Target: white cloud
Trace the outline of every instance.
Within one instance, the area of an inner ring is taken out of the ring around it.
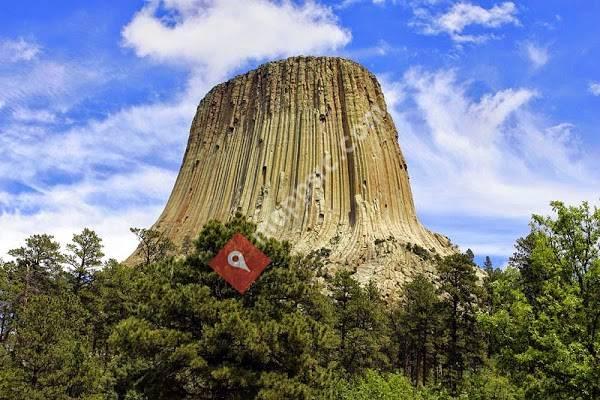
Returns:
[[[392,111],[406,100],[406,86],[404,82],[391,79],[389,75],[385,74],[378,75],[378,79],[382,87],[385,97],[386,106]]]
[[[496,230],[495,225],[503,221],[496,219],[491,220],[473,220],[470,225],[460,221],[450,227],[452,235],[451,239],[453,243],[457,243],[462,250],[472,249],[477,256],[493,256],[506,257],[514,252],[514,243],[516,238],[521,237],[524,233],[523,228],[527,227],[525,221],[519,221],[523,223],[512,221],[510,222],[514,228]]]
[[[589,85],[589,91],[595,96],[600,96],[600,82],[590,82]]]
[[[350,32],[340,27],[330,8],[311,1],[298,5],[289,1],[277,2],[262,0],[247,0],[242,8],[238,0],[207,0],[203,1],[181,0],[162,2],[162,6],[175,14],[174,24],[156,15],[160,4],[152,2],[142,9],[122,31],[125,45],[134,49],[139,57],[148,56],[164,62],[181,62],[196,68],[205,68],[211,78],[223,76],[223,71],[230,71],[248,61],[302,54],[318,54],[341,48],[351,40]]]
[[[540,46],[535,44],[531,42],[527,42],[523,44],[523,48],[528,59],[532,63],[533,68],[537,69],[543,66],[548,62],[550,57],[549,52],[547,47]]]
[[[0,253],[5,254],[7,250],[20,246],[24,237],[33,233],[46,232],[52,233],[59,240],[64,243],[69,241],[73,233],[77,233],[85,227],[93,228],[104,238],[108,256],[120,259],[127,257],[136,244],[134,236],[128,231],[130,226],[149,226],[160,211],[160,203],[167,196],[174,178],[174,172],[145,166],[136,170],[106,179],[89,179],[73,185],[59,185],[22,194],[0,196],[0,209],[14,205],[18,201],[21,210],[10,212],[0,213],[0,224],[3,228],[0,232]],[[115,204],[128,204],[128,207],[107,207],[104,203],[105,196]],[[27,209],[38,210],[32,213],[22,212]],[[135,201],[144,198],[144,202]]]
[[[471,247],[478,254],[507,255],[517,235],[525,233],[531,213],[546,213],[551,200],[560,200],[570,203],[577,203],[583,200],[597,202],[600,174],[594,166],[593,156],[582,151],[573,125],[568,123],[553,123],[536,110],[532,103],[540,94],[528,88],[510,88],[485,94],[479,98],[472,97],[468,83],[460,82],[454,70],[431,72],[412,68],[401,81],[393,82],[382,78],[385,95],[398,130],[400,144],[407,158],[415,202],[420,215],[433,222],[434,227],[447,234],[466,248]],[[482,237],[481,225],[489,233],[494,230],[495,223],[510,226],[506,231],[494,232],[493,237]]]
[[[47,123],[51,123],[56,122],[57,118],[56,114],[47,110],[37,110],[26,108],[15,108],[12,113],[12,118],[18,121],[24,122]]]
[[[7,39],[5,40],[0,40],[0,62],[11,63],[22,61],[30,61],[36,58],[41,50],[40,46],[35,43],[26,41],[22,38],[14,40]]]
[[[49,127],[38,127],[16,123],[0,128],[0,177],[8,177],[21,180],[36,187],[36,179],[43,178],[44,174],[54,171],[80,171],[93,175],[96,167],[100,167],[121,170],[131,168],[134,164],[143,163],[148,158],[153,162],[174,164],[180,161],[189,127],[194,111],[194,105],[187,102],[176,102],[135,106],[115,113],[103,120],[90,120],[87,124],[64,131],[57,131]]]
[[[518,25],[519,21],[516,16],[517,12],[517,8],[515,4],[511,2],[505,2],[487,9],[470,3],[461,1],[453,5],[449,10],[442,14],[433,14],[431,10],[421,5],[415,6],[414,11],[416,20],[412,24],[422,29],[423,34],[436,35],[444,33],[449,35],[454,42],[461,43],[469,42],[474,43],[480,43],[494,37],[488,34],[470,34],[465,32],[470,26],[477,26],[487,28],[497,28],[509,24]]]
[[[375,5],[381,6],[386,4],[386,0],[343,0],[339,4],[335,6],[338,9],[342,9],[347,8],[356,4],[361,3],[367,2],[371,3]],[[387,0],[388,1],[392,3],[396,3],[398,1],[396,0]]]
[[[339,25],[329,8],[310,1],[302,5],[290,2],[248,1],[244,7],[231,0],[166,0],[149,2],[123,29],[123,42],[141,57],[147,56],[157,61],[184,65],[189,72],[187,84],[168,101],[130,106],[101,119],[93,119],[67,129],[49,122],[51,113],[60,113],[65,107],[46,109],[48,125],[31,124],[33,118],[41,119],[40,108],[27,108],[29,100],[43,98],[50,104],[71,104],[84,95],[93,94],[94,86],[76,84],[81,80],[85,82],[102,80],[103,72],[86,66],[43,59],[20,67],[18,71],[0,76],[0,101],[4,101],[13,118],[0,124],[0,179],[15,181],[31,190],[21,193],[0,190],[0,253],[21,243],[27,235],[43,232],[50,233],[65,241],[85,226],[96,230],[105,238],[107,256],[123,259],[135,248],[134,238],[127,229],[131,226],[149,226],[156,220],[170,193],[185,146],[191,122],[198,102],[210,87],[229,76],[246,63],[301,53],[327,53],[342,47],[350,40],[350,33]],[[62,177],[53,182],[51,176]]]
[[[41,102],[46,105],[49,112],[63,112],[82,100],[82,94],[100,85],[108,80],[107,74],[100,65],[93,63],[81,63],[74,61],[39,60],[34,63],[13,66],[0,72],[0,101],[7,108],[14,111],[20,108],[27,108],[29,102],[35,103],[38,108]]]
[[[476,100],[467,95],[468,85],[460,82],[453,71],[427,72],[414,68],[406,74],[403,84],[408,97],[414,105],[401,113],[396,107],[395,117],[399,126],[401,144],[411,160],[417,203],[429,213],[452,213],[456,215],[473,215],[528,218],[532,212],[545,210],[549,201],[560,198],[566,201],[595,200],[597,184],[600,178],[579,148],[573,125],[564,123],[553,124],[534,112],[529,104],[538,94],[527,88],[509,89],[487,94]]]
[[[0,177],[18,182],[32,190],[21,193],[0,192],[0,254],[22,242],[24,238],[32,234],[43,232],[52,234],[64,242],[84,227],[95,229],[104,239],[108,256],[123,259],[135,248],[135,239],[128,228],[132,226],[148,227],[155,221],[164,205],[176,176],[176,165],[180,162],[194,108],[193,104],[178,101],[174,103],[163,103],[135,106],[115,113],[103,120],[92,121],[65,131],[55,130],[52,125],[41,127],[17,121],[5,127],[0,126]],[[152,164],[164,164],[172,167],[156,167]]]

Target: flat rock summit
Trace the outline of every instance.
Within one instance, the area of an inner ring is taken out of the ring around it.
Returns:
[[[405,159],[399,146],[398,134],[387,108],[381,88],[375,76],[362,66],[352,61],[334,57],[294,57],[269,63],[214,87],[201,101],[191,126],[189,139],[180,172],[166,207],[153,228],[162,232],[179,245],[196,236],[206,222],[212,219],[226,221],[238,212],[248,216],[266,236],[290,241],[298,252],[307,253],[317,251],[325,257],[326,265],[332,270],[344,268],[353,270],[360,281],[374,280],[385,293],[389,294],[417,272],[431,272],[433,268],[431,260],[435,254],[446,255],[456,251],[447,238],[426,229],[417,219]]]

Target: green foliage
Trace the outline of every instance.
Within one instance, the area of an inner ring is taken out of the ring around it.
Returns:
[[[429,251],[423,247],[415,243],[416,244],[410,243],[406,243],[405,248],[409,251],[410,251],[424,260],[430,260],[432,257]]]
[[[34,235],[26,239],[25,246],[11,250],[7,253],[14,258],[15,262],[7,265],[10,282],[14,286],[12,290],[16,295],[15,302],[23,303],[27,303],[29,297],[36,294],[45,293],[52,289],[56,289],[56,282],[53,278],[61,272],[61,264],[64,260],[64,256],[60,251],[60,246],[51,235]]]
[[[16,334],[9,337],[3,345],[3,365],[0,377],[0,399],[38,399],[103,398],[111,392],[107,390],[108,378],[105,370],[97,357],[90,352],[89,333],[89,329],[86,325],[86,312],[76,298],[70,296],[50,297],[43,294],[30,297],[27,307],[23,308],[14,327]]]
[[[79,234],[73,235],[72,242],[66,245],[68,253],[65,259],[72,269],[71,273],[74,278],[72,284],[76,293],[82,288],[89,285],[93,278],[93,271],[102,265],[102,258],[104,257],[102,239],[92,230],[86,228]]]
[[[389,324],[380,295],[374,284],[370,283],[364,288],[352,277],[350,272],[343,271],[337,273],[330,284],[329,288],[335,309],[335,327],[340,339],[340,345],[338,351],[340,364],[344,370],[351,374],[355,374],[370,368],[384,369],[389,366],[389,360],[387,352],[391,342],[388,329]]]
[[[457,388],[461,381],[464,373],[467,369],[475,370],[483,364],[483,333],[480,328],[477,320],[480,309],[480,303],[484,296],[484,293],[477,277],[472,253],[454,254],[443,258],[438,265],[439,290],[442,298],[442,311],[446,342],[443,350],[445,358],[444,366],[446,371],[444,378],[452,393],[456,394]]]
[[[428,388],[415,388],[405,376],[398,374],[381,374],[372,370],[367,370],[364,376],[350,381],[338,381],[335,390],[335,399],[344,400],[438,400],[449,399],[445,392]]]
[[[439,351],[443,345],[442,318],[441,309],[442,303],[436,291],[435,285],[425,275],[417,275],[413,280],[404,286],[402,299],[399,305],[393,310],[391,318],[395,348],[397,356],[396,364],[404,366],[404,373],[411,378],[414,385],[422,386],[432,379],[432,371],[439,362]]]
[[[49,235],[34,235],[26,239],[24,246],[8,251],[9,255],[13,257],[14,261],[0,263],[0,342],[5,342],[9,336],[13,332],[18,310],[26,305],[32,296],[51,293],[58,294],[63,284],[61,277],[62,269],[61,264],[64,260],[64,256],[60,251],[60,245]]]
[[[138,250],[141,260],[142,265],[148,266],[152,263],[164,260],[175,248],[175,247],[171,240],[162,233],[154,229],[136,228],[130,228],[130,230],[136,237],[138,241]]]
[[[600,212],[584,203],[576,208],[553,202],[555,216],[533,216],[531,233],[518,241],[508,269],[495,269],[488,257],[484,265],[486,274],[477,273],[473,252],[440,257],[411,245],[414,253],[437,263],[436,281],[419,274],[401,288],[398,301],[384,300],[374,284],[360,285],[350,272],[341,271],[332,276],[321,273],[323,264],[317,251],[307,257],[291,254],[291,244],[261,237],[254,225],[238,214],[229,223],[209,222],[195,240],[186,244],[186,258],[169,257],[172,246],[153,230],[136,230],[144,260],[137,268],[128,267],[111,260],[103,264],[102,240],[90,229],[74,236],[64,255],[51,235],[33,235],[22,247],[9,251],[12,261],[0,261],[0,399],[263,399],[337,399],[506,400],[537,399],[600,399],[600,336]],[[237,231],[247,237],[273,260],[259,279],[242,297],[208,267],[208,262]]]
[[[486,274],[483,280],[484,299],[483,304],[484,313],[480,315],[480,320],[489,314],[494,314],[501,306],[503,299],[495,295],[495,285],[501,278],[503,274],[502,270],[498,268],[494,268],[490,257],[486,257],[483,268]],[[483,329],[487,346],[487,357],[490,358],[500,350],[496,338],[489,329]]]
[[[517,252],[511,260],[513,267],[508,269],[493,285],[496,308],[489,316],[485,316],[482,321],[493,333],[499,348],[498,360],[500,368],[510,374],[515,382],[523,382],[527,399],[600,399],[600,358],[598,354],[600,318],[600,210],[590,208],[586,202],[577,207],[568,207],[559,202],[553,202],[554,217],[534,216],[531,233],[525,238],[518,241]]]
[[[514,385],[507,377],[498,374],[498,372],[490,369],[486,369],[477,373],[469,373],[461,386],[461,394],[458,399],[473,400],[525,400],[523,390]]]
[[[127,313],[128,317],[117,323],[108,341],[116,356],[113,360],[119,395],[140,395],[154,399],[193,398],[264,399],[286,398],[305,399],[313,397],[315,391],[327,384],[335,366],[335,351],[339,342],[333,327],[333,308],[313,276],[313,268],[305,259],[290,256],[290,245],[272,240],[256,241],[255,226],[238,217],[227,224],[208,223],[195,242],[196,252],[186,260],[169,260],[147,267],[140,267],[130,279],[129,296],[134,307]],[[272,260],[260,279],[241,297],[208,267],[207,263],[235,232],[240,232],[255,242]]]

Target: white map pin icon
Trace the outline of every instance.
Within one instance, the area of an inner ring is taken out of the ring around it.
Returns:
[[[236,268],[241,269],[247,272],[251,272],[246,263],[242,253],[239,251],[236,250],[232,251],[228,254],[227,259],[229,266]]]

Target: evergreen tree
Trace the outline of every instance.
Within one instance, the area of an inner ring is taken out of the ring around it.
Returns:
[[[340,338],[339,357],[340,363],[344,370],[351,374],[356,374],[369,368],[378,369],[386,369],[390,363],[387,353],[391,343],[387,329],[388,321],[380,294],[374,284],[370,283],[364,288],[354,279],[349,271],[339,271],[330,282],[329,288],[335,308],[336,319],[335,326]]]
[[[152,263],[164,260],[175,248],[175,247],[171,240],[162,233],[154,229],[136,228],[130,228],[130,231],[135,235],[138,240],[138,250],[140,254],[142,266],[148,266]]]
[[[127,318],[116,324],[109,339],[109,346],[116,356],[112,359],[116,381],[116,392],[122,397],[162,399],[194,398],[199,399],[288,399],[313,399],[317,392],[328,385],[335,370],[335,350],[339,344],[333,326],[333,309],[314,278],[313,267],[302,258],[290,256],[290,244],[269,240],[256,241],[255,226],[238,216],[225,225],[214,222],[207,224],[196,241],[196,253],[184,260],[167,260],[153,265],[139,267],[129,276],[130,286],[126,301],[133,308],[126,311]],[[259,246],[273,260],[258,281],[242,297],[215,274],[207,263],[235,232],[240,232]],[[121,273],[119,266],[113,273]]]
[[[106,371],[91,352],[88,339],[90,326],[86,326],[86,311],[79,303],[76,297],[65,296],[31,295],[27,305],[22,309],[15,323],[14,332],[3,345],[0,357],[3,362],[0,374],[0,399],[30,399],[34,400],[88,398],[106,398],[111,392]]]
[[[401,302],[392,315],[393,335],[399,353],[398,362],[415,385],[422,386],[427,384],[432,371],[439,362],[435,352],[439,348],[441,332],[441,319],[440,310],[441,302],[434,285],[425,275],[419,274],[410,282],[405,285],[403,289]]]
[[[493,314],[497,310],[500,305],[494,295],[493,296],[495,282],[499,279],[502,274],[502,270],[494,267],[492,262],[489,256],[486,256],[484,263],[485,276],[483,279],[483,287],[485,294],[483,304],[484,302],[485,312],[489,314]],[[486,333],[487,356],[490,357],[499,350],[494,335],[487,331]]]
[[[509,264],[520,271],[521,278],[523,285],[523,291],[529,302],[534,308],[534,312],[538,312],[540,306],[537,301],[542,295],[544,282],[549,278],[548,271],[539,264],[532,262],[532,253],[536,244],[536,240],[542,239],[540,231],[532,230],[526,237],[517,239],[515,246],[515,252],[509,260]]]
[[[465,255],[471,262],[475,262],[474,261],[475,256],[473,252],[470,248],[466,250]]]
[[[11,329],[11,324],[13,320],[14,306],[15,306],[14,301],[17,296],[14,292],[15,286],[10,278],[11,271],[15,270],[12,263],[5,262],[0,258],[0,343],[6,339]]]
[[[8,251],[9,255],[14,257],[14,261],[0,263],[0,342],[4,342],[14,330],[14,323],[18,318],[19,311],[26,306],[30,297],[40,294],[56,293],[62,281],[57,279],[62,273],[62,263],[64,258],[60,251],[60,245],[54,241],[52,236],[46,235],[34,235],[26,239],[24,246]]]
[[[481,365],[483,361],[482,347],[483,342],[477,319],[479,304],[483,296],[478,280],[473,259],[470,254],[453,254],[442,259],[438,265],[439,285],[445,322],[444,323],[446,332],[445,361],[445,379],[452,393],[456,394],[466,368],[474,369]]]
[[[15,249],[10,250],[8,254],[15,258],[15,262],[9,266],[14,268],[9,272],[12,283],[18,287],[18,301],[25,304],[31,295],[46,293],[52,288],[53,279],[52,278],[62,273],[62,264],[64,260],[64,256],[60,251],[60,244],[54,240],[53,236],[44,234],[42,235],[34,235],[26,239],[25,246]]]
[[[493,272],[493,264],[490,257],[488,256],[485,257],[484,266],[484,271],[486,271],[486,273],[490,274],[490,272]]]
[[[73,235],[72,242],[66,245],[67,252],[66,261],[71,267],[71,274],[73,278],[73,288],[76,293],[83,287],[90,284],[94,273],[102,264],[102,258],[104,257],[102,239],[92,230],[86,228],[79,234]]]

